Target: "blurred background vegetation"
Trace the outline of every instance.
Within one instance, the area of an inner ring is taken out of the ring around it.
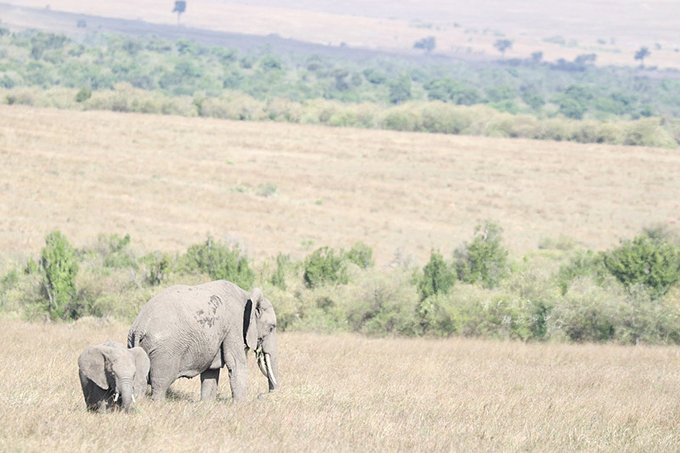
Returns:
[[[122,35],[91,34],[77,39],[41,31],[10,32],[0,28],[0,102],[72,109],[96,109],[223,118],[235,120],[276,121],[412,131],[576,141],[580,142],[675,147],[680,143],[680,71],[649,68],[595,66],[596,54],[580,55],[572,61],[544,62],[540,51],[525,59],[473,62],[443,58],[351,58],[275,51],[267,46],[246,53],[182,39],[171,41],[155,36],[133,37]]]
[[[71,320],[86,316],[109,317],[131,322],[145,302],[162,288],[175,284],[196,284],[213,279],[228,279],[249,290],[260,286],[276,308],[279,329],[326,332],[348,331],[381,336],[447,336],[456,335],[534,341],[680,344],[680,240],[675,232],[662,228],[651,228],[609,250],[598,252],[584,249],[566,237],[542,241],[539,249],[522,256],[511,256],[504,245],[501,225],[488,221],[477,226],[470,239],[449,251],[432,250],[430,261],[421,267],[395,257],[392,265],[376,268],[370,246],[360,243],[345,251],[320,246],[298,262],[283,254],[256,263],[249,259],[236,245],[210,237],[181,253],[171,254],[156,252],[140,255],[132,248],[130,235],[101,235],[95,244],[77,249],[58,230],[47,235],[41,255],[24,260],[0,259],[0,313],[5,317],[51,320]]]

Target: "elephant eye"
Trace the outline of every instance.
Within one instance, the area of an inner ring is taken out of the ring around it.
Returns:
[[[271,326],[269,331],[272,332],[273,332],[276,326],[274,325]]]

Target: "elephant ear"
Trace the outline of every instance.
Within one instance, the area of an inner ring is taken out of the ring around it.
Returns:
[[[134,358],[136,371],[135,373],[134,386],[134,394],[138,396],[145,394],[150,367],[150,361],[146,352],[140,347],[133,347],[135,348],[128,349]]]
[[[83,351],[78,360],[80,372],[99,387],[105,390],[109,390],[109,386],[105,370],[106,366],[106,359],[102,351],[96,347],[90,346]]]
[[[150,361],[146,352],[140,347],[135,347],[128,350],[134,357],[136,372],[137,375],[142,375],[146,381],[148,376],[150,368]]]
[[[261,308],[260,306],[264,297],[262,292],[259,288],[255,288],[250,294],[244,310],[244,340],[247,347],[252,350],[257,349],[258,332],[256,319],[259,315]]]

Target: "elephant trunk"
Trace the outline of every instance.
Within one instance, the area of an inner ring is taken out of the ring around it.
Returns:
[[[132,380],[123,379],[117,386],[117,394],[119,395],[120,403],[121,407],[128,413],[131,409],[132,405],[134,401],[133,386]]]

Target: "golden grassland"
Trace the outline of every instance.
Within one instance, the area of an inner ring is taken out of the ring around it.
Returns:
[[[591,248],[608,248],[654,224],[677,225],[680,208],[680,155],[676,150],[397,132],[286,124],[104,112],[81,112],[0,105],[0,247],[3,257],[22,257],[38,253],[48,232],[58,229],[77,247],[93,243],[99,234],[131,234],[133,245],[142,250],[182,251],[208,235],[239,242],[252,258],[271,257],[282,251],[298,259],[320,246],[347,247],[360,240],[373,248],[379,265],[391,262],[396,254],[424,261],[433,247],[448,255],[460,243],[471,238],[475,225],[489,218],[504,227],[504,241],[513,251],[535,250],[542,239],[567,236]]]
[[[199,403],[199,379],[176,381],[166,402],[157,405],[146,399],[138,402],[133,413],[92,414],[86,411],[77,375],[77,356],[86,345],[125,337],[129,326],[85,317],[74,324],[33,324],[12,320],[0,320],[0,451],[245,451],[253,448],[283,451],[679,451],[680,447],[680,403],[678,389],[680,350],[676,347],[628,347],[604,345],[538,345],[462,339],[374,339],[350,335],[327,336],[303,333],[280,333],[279,338],[281,390],[258,400],[257,394],[266,390],[266,382],[250,358],[249,393],[246,403],[231,405],[228,382],[222,377],[217,403]]]
[[[0,249],[5,257],[38,252],[48,231],[59,228],[76,245],[92,242],[99,233],[130,233],[137,247],[178,251],[210,234],[240,240],[254,258],[271,256],[280,251],[300,256],[316,245],[347,246],[359,239],[375,249],[379,262],[388,263],[397,248],[422,259],[433,246],[447,251],[469,237],[476,222],[488,218],[501,222],[507,243],[515,250],[535,249],[540,239],[565,234],[591,247],[607,247],[653,222],[675,222],[680,202],[680,156],[673,150],[421,134],[104,112],[73,112],[0,105]],[[125,338],[128,326],[119,322],[85,318],[70,324],[29,323],[8,319],[0,320],[0,451],[241,451],[254,448],[282,451],[520,451],[680,451],[679,348],[671,347],[545,344],[541,345],[465,339],[377,339],[346,334],[329,336],[288,332],[279,334],[281,390],[258,400],[257,396],[267,385],[251,358],[248,401],[232,406],[224,375],[217,403],[198,403],[199,379],[175,382],[169,400],[160,405],[142,399],[132,414],[93,414],[86,412],[77,376],[77,356],[86,345]]]

